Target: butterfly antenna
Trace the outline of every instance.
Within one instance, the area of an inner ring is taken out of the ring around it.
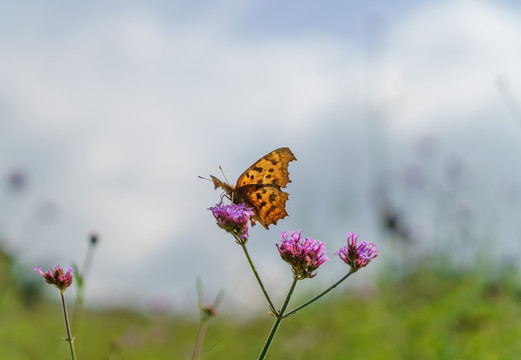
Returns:
[[[221,166],[219,164],[219,168],[226,182],[229,183],[229,182],[225,174],[224,173],[224,172]]]
[[[221,166],[219,164],[219,168],[227,184],[229,184],[229,182]],[[233,203],[233,192],[231,197],[226,194],[226,191],[221,197],[221,201],[223,196],[224,196],[231,200]]]
[[[198,176],[198,178],[212,182],[212,180],[201,176]]]

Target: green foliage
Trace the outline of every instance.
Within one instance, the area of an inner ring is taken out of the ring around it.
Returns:
[[[335,296],[319,301],[283,322],[268,355],[269,359],[305,360],[310,359],[509,359],[521,358],[521,314],[519,281],[516,270],[506,268],[495,272],[464,271],[460,272],[427,269],[419,270],[397,281],[386,280],[374,287],[356,290],[348,282],[335,291]],[[198,324],[181,317],[146,316],[131,311],[90,311],[85,314],[81,336],[76,339],[78,359],[190,359]],[[3,294],[1,300],[0,359],[68,359],[66,342],[61,339],[65,332],[59,304],[41,301],[34,307],[27,307],[15,292],[10,291]],[[238,323],[223,315],[219,315],[210,323],[203,351],[205,359],[255,359],[270,329],[273,319],[267,318]]]

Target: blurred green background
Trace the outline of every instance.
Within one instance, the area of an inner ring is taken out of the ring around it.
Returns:
[[[337,289],[332,297],[327,297],[284,321],[270,350],[269,359],[514,359],[521,357],[521,329],[519,325],[521,288],[517,269],[507,266],[491,266],[455,270],[443,265],[441,259],[428,259],[401,279],[382,277],[369,287],[354,289],[345,283]],[[73,328],[73,333],[78,334],[75,341],[78,359],[191,359],[197,330],[196,309],[189,315],[182,316],[160,311],[142,312],[120,309],[86,311],[81,332]],[[19,276],[5,257],[2,261],[2,289],[0,301],[3,326],[0,331],[0,352],[3,359],[65,359],[69,356],[66,344],[61,338],[65,332],[59,303],[41,298],[42,280],[23,283],[16,280]],[[257,357],[274,319],[259,310],[254,316],[247,319],[231,314],[219,314],[210,320],[201,358],[216,359],[252,359]],[[72,294],[67,292],[70,310],[74,302]],[[301,299],[295,298],[292,304],[298,305]],[[363,276],[363,270],[354,276]]]

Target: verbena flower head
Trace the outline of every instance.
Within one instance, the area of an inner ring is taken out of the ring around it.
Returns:
[[[225,205],[221,202],[215,206],[207,209],[211,210],[213,215],[217,221],[218,226],[235,236],[237,241],[244,244],[248,238],[248,223],[251,217],[254,213],[252,208],[248,208],[245,204],[238,204]]]
[[[364,241],[358,244],[358,235],[353,232],[347,234],[347,245],[334,254],[339,256],[346,264],[350,266],[353,272],[358,270],[363,267],[367,266],[371,260],[377,257],[379,253],[374,244],[366,241]]]
[[[316,273],[313,273],[320,265],[329,260],[326,254],[325,247],[325,243],[309,238],[302,239],[301,234],[302,230],[297,231],[285,232],[281,233],[282,238],[281,243],[276,245],[281,256],[281,258],[292,266],[292,270],[295,278],[299,280],[316,277]]]
[[[46,283],[56,286],[62,293],[72,284],[73,278],[72,273],[75,270],[70,266],[65,274],[63,270],[60,266],[56,266],[53,270],[52,268],[45,273],[43,273],[40,266],[34,268],[44,279]]]
[[[201,308],[201,311],[203,320],[206,320],[211,318],[217,315],[217,309],[212,305],[206,305]]]
[[[89,237],[89,242],[91,246],[95,246],[98,243],[99,237],[97,233],[91,233]]]

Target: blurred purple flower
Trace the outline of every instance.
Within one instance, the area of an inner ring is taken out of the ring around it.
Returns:
[[[301,236],[302,229],[297,232],[294,231],[281,233],[282,238],[281,243],[276,245],[282,259],[291,265],[294,277],[299,280],[316,277],[316,273],[313,273],[320,265],[329,260],[326,254],[325,247],[325,243],[309,238],[302,239]]]
[[[424,190],[427,182],[425,173],[424,168],[416,164],[411,164],[404,169],[403,174],[403,180],[405,187],[409,190]]]
[[[358,244],[358,235],[353,232],[347,234],[347,245],[334,254],[339,256],[346,264],[350,266],[353,272],[358,270],[363,267],[367,266],[371,260],[377,257],[379,253],[374,244],[366,241],[364,241]]]
[[[20,192],[25,189],[26,186],[28,181],[28,177],[26,173],[22,170],[18,169],[16,169],[9,174],[7,180],[9,189],[14,192]]]
[[[49,284],[54,285],[63,293],[66,289],[68,287],[72,284],[73,278],[72,273],[75,270],[70,266],[65,274],[63,270],[60,266],[56,266],[53,270],[52,268],[45,273],[43,273],[40,266],[34,268],[34,270],[39,272],[40,275],[44,278],[45,282]]]
[[[247,208],[245,204],[238,204],[225,205],[221,202],[215,206],[207,209],[211,210],[213,215],[217,221],[218,226],[235,236],[238,242],[244,244],[248,238],[248,223],[250,218],[254,213],[251,208]]]

